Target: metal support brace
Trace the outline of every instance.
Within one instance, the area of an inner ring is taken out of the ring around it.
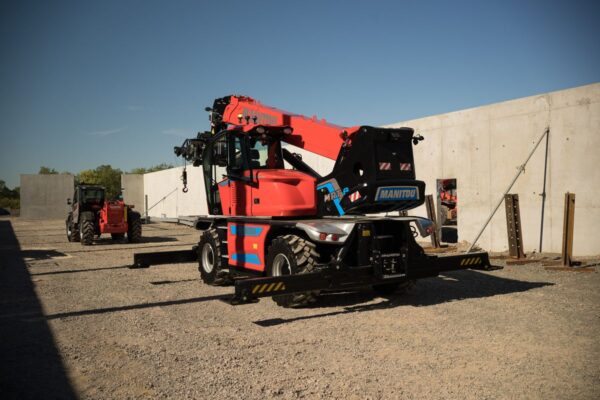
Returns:
[[[518,167],[518,171],[498,202],[490,214],[488,218],[483,226],[473,241],[467,252],[471,252],[477,242],[487,226],[502,203],[506,194],[510,191],[512,187],[515,183],[520,175],[525,171],[525,167],[537,148],[544,137],[549,134],[551,128],[547,127],[536,143],[526,159],[523,164]]]

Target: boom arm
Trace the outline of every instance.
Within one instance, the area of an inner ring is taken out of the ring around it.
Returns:
[[[310,118],[264,105],[249,97],[243,96],[229,96],[215,100],[211,118],[214,133],[227,128],[226,124],[239,125],[271,125],[288,126],[293,129],[293,133],[282,138],[283,141],[306,150],[336,161],[336,159],[346,136],[355,132],[359,128],[346,128],[326,122],[324,119],[319,120],[315,117]]]

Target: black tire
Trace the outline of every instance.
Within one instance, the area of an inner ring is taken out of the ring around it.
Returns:
[[[267,259],[267,276],[293,275],[314,272],[319,258],[315,244],[296,235],[288,234],[274,239],[268,250]],[[273,301],[280,306],[288,308],[293,307],[301,307],[315,302],[319,292],[317,291],[310,291],[305,292],[273,296]]]
[[[80,236],[82,245],[91,245],[93,241],[94,235],[94,224],[93,220],[85,219],[80,221]]]
[[[111,233],[111,238],[114,240],[119,240],[123,239],[123,238],[125,234],[123,233]]]
[[[229,274],[226,270],[227,266],[223,261],[221,250],[221,243],[216,229],[207,229],[201,236],[198,247],[199,270],[202,281],[207,284],[215,286],[219,286],[227,284],[231,282]]]
[[[141,220],[138,213],[138,216],[133,216],[129,218],[127,237],[129,243],[139,243],[142,238],[142,227]]]
[[[396,296],[408,293],[415,287],[416,281],[414,280],[409,280],[404,282],[396,283],[373,285],[373,289],[379,296],[384,297]]]
[[[74,228],[71,217],[69,217],[66,222],[66,230],[67,238],[69,242],[79,242],[80,240],[80,234],[79,229]]]

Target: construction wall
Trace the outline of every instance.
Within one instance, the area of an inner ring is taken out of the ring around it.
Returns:
[[[22,218],[35,219],[65,219],[69,210],[67,203],[67,198],[72,198],[74,190],[74,176],[66,174],[40,175],[23,175],[20,176],[20,215]]]
[[[143,174],[121,174],[121,186],[123,189],[123,199],[126,204],[134,206],[134,209],[142,213],[144,209],[144,178]]]
[[[546,127],[550,126],[546,206],[545,210],[543,252],[561,252],[564,194],[568,191],[576,194],[574,255],[594,255],[600,253],[600,236],[596,233],[600,222],[598,191],[600,181],[600,83],[586,86],[398,123],[389,126],[411,126],[426,139],[414,148],[417,178],[426,182],[428,194],[436,194],[436,179],[457,178],[458,194],[458,240],[473,241],[487,217]],[[545,142],[542,142],[528,164],[525,172],[518,180],[510,192],[519,195],[524,247],[526,252],[539,251],[540,226],[545,150]],[[508,249],[505,211],[503,204],[478,242],[486,250],[503,251]],[[425,215],[425,208],[416,209],[414,215]]]
[[[202,175],[202,169],[199,167],[191,167],[187,168],[188,183],[188,193],[182,193],[183,186],[181,178],[183,167],[178,167],[165,170],[144,174],[143,179],[144,194],[148,196],[148,215],[152,217],[175,218],[179,216],[198,215],[207,215],[206,195],[204,189],[204,183]],[[144,212],[143,207],[139,207],[137,211]]]

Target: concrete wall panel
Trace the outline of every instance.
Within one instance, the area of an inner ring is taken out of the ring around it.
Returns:
[[[576,193],[575,231],[574,252],[580,255],[600,254],[600,241],[594,230],[600,223],[600,203],[595,195],[600,183],[600,170],[596,167],[600,161],[600,83],[441,115],[393,124],[389,126],[411,126],[427,138],[415,148],[417,178],[426,181],[428,193],[434,193],[436,178],[457,178],[459,205],[458,224],[459,240],[472,241],[487,217],[527,156],[547,125],[551,128],[549,153],[546,208],[544,222],[544,251],[561,252],[564,194],[567,190]],[[538,251],[541,212],[545,142],[542,142],[511,191],[519,194],[525,251]],[[504,206],[503,204],[479,241],[480,246],[493,251],[503,251],[508,249]],[[425,215],[424,207],[414,210],[413,215]]]
[[[121,174],[121,186],[123,189],[123,199],[126,204],[135,206],[135,210],[143,213],[144,205],[144,178],[143,174]]]
[[[195,215],[207,215],[206,197],[201,168],[193,167],[187,168],[188,184],[188,193],[182,193],[183,186],[181,178],[183,167],[174,168],[145,174],[143,179],[144,193],[148,196],[149,216],[173,218],[180,216]],[[143,207],[139,211],[144,212]]]
[[[69,208],[66,202],[68,198],[72,198],[74,190],[74,176],[65,174],[43,175],[27,175],[23,174],[20,178],[20,200],[21,208],[20,215],[22,218],[35,219],[66,219]]]

